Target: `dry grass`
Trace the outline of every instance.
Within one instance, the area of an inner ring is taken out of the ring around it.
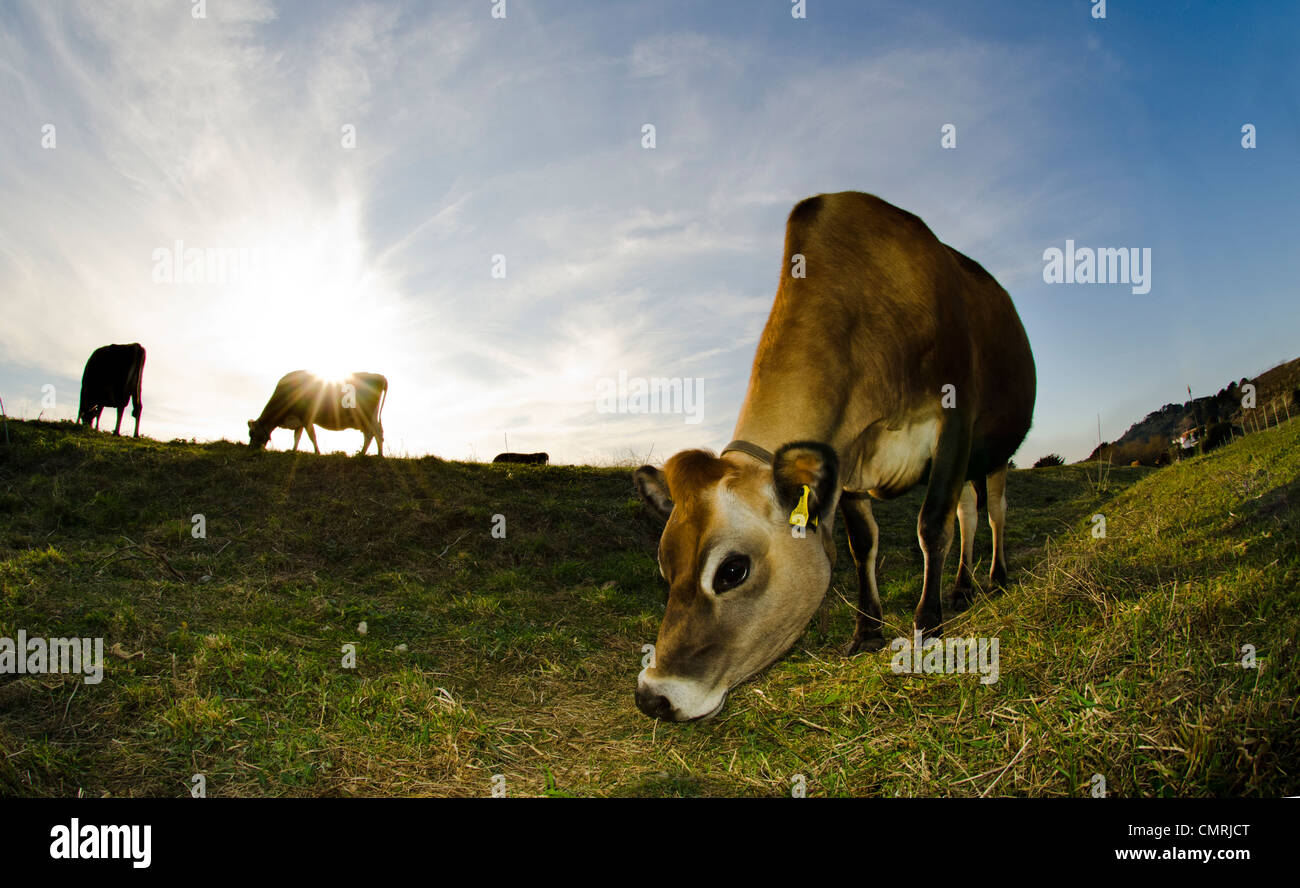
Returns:
[[[636,501],[625,470],[482,465],[276,453],[250,458],[242,446],[119,440],[58,424],[14,422],[11,447],[0,450],[0,635],[98,635],[132,659],[111,656],[100,686],[57,676],[0,677],[0,793],[28,795],[183,795],[193,774],[205,774],[209,795],[488,795],[499,773],[511,795],[789,795],[792,774],[804,774],[809,795],[1086,796],[1097,773],[1117,795],[1275,795],[1300,792],[1296,735],[1299,422],[1161,471],[1115,467],[1100,491],[1080,466],[1012,472],[1009,552],[1015,585],[953,620],[950,633],[999,638],[1001,679],[985,686],[972,675],[895,675],[887,652],[845,660],[836,652],[851,631],[855,590],[845,544],[827,601],[794,651],[736,693],[718,718],[700,724],[666,725],[643,718],[631,701],[643,643],[654,640],[665,594],[652,561],[658,528]],[[914,495],[880,507],[885,618],[905,635],[919,582]],[[1097,511],[1107,516],[1107,538],[1093,539],[1088,518]],[[190,537],[190,515],[206,515],[208,538]],[[357,645],[357,669],[340,667],[344,643]],[[1255,645],[1260,669],[1240,666],[1244,644]],[[490,536],[495,514],[507,517],[507,539]]]

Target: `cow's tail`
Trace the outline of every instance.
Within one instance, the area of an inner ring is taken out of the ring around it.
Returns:
[[[139,350],[139,362],[136,369],[135,390],[135,404],[136,410],[142,412],[142,382],[143,370],[146,358],[146,352],[143,346],[138,346]]]
[[[383,384],[380,401],[376,413],[375,423],[381,427],[382,427],[382,412],[385,401],[388,388],[387,377],[383,377]]]

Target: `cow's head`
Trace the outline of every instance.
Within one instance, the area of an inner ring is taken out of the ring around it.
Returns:
[[[652,717],[681,721],[709,716],[720,710],[730,689],[774,662],[796,641],[819,606],[828,587],[835,555],[831,530],[839,494],[837,457],[833,449],[815,441],[783,445],[769,465],[745,454],[730,452],[720,458],[701,450],[684,451],[669,459],[663,471],[647,465],[635,471],[634,480],[644,500],[666,520],[658,551],[659,570],[670,585],[668,602],[655,647],[654,664],[640,672],[636,694],[637,707]],[[792,512],[807,513],[807,528],[791,525]]]
[[[256,421],[257,420],[248,420],[249,436],[249,445],[252,450],[263,450],[269,441],[271,429],[263,426]]]

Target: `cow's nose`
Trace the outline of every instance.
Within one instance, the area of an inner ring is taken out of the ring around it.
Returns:
[[[635,697],[638,708],[649,717],[665,720],[673,720],[674,707],[667,697],[638,684]]]

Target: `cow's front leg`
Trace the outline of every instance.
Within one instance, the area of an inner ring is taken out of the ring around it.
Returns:
[[[308,422],[304,424],[308,436],[313,446],[315,453],[319,455],[320,451],[314,429],[314,424]]]
[[[864,495],[845,494],[841,498],[840,503],[851,553],[855,563],[859,588],[859,601],[854,634],[845,651],[846,657],[865,651],[877,651],[884,647],[882,612],[876,577],[876,563],[879,537],[878,528],[872,513],[870,499]]]
[[[122,422],[124,411],[124,407],[117,407],[117,418],[115,428],[113,434],[116,436],[120,436],[120,427]]]

